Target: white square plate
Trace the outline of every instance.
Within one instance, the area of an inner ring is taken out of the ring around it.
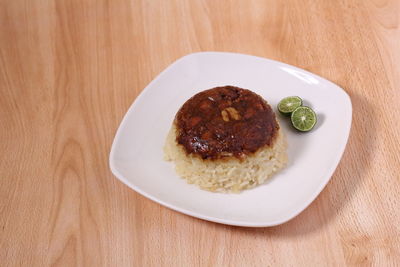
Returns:
[[[339,162],[346,145],[351,125],[352,109],[350,98],[340,87],[318,76],[298,68],[279,62],[253,56],[232,53],[210,52],[201,52],[187,55],[173,63],[149,84],[131,106],[121,123],[114,140],[110,155],[110,166],[113,174],[129,187],[148,198],[174,210],[199,218],[225,224],[258,227],[278,225],[291,219],[305,209],[317,196],[328,182]],[[194,185],[187,184],[185,180],[176,175],[173,163],[163,161],[163,147],[166,136],[176,113],[182,104],[197,92],[214,87],[225,85],[232,85],[252,90],[266,99],[276,112],[276,104],[286,96],[297,95],[304,99],[305,103],[314,109],[319,119],[314,129],[307,133],[298,133],[291,128],[289,120],[277,114],[278,119],[287,137],[289,162],[287,167],[277,174],[265,184],[238,194],[214,193],[202,190]]]

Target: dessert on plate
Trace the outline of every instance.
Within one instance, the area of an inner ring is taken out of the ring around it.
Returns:
[[[174,162],[176,172],[190,183],[198,185],[200,188],[216,192],[238,192],[262,184],[275,173],[284,167],[287,161],[286,146],[286,141],[278,122],[272,109],[262,97],[249,90],[231,86],[221,86],[200,92],[186,101],[177,113],[168,134],[164,149],[165,159]]]

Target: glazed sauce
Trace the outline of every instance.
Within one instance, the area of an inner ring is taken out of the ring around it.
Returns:
[[[214,88],[200,92],[185,102],[176,115],[175,122],[177,130],[177,143],[183,146],[185,150],[188,154],[198,154],[201,158],[214,160],[229,157],[233,157],[242,158],[246,155],[256,152],[259,148],[272,145],[279,128],[275,115],[271,108],[263,98],[249,90],[231,86],[223,86]]]

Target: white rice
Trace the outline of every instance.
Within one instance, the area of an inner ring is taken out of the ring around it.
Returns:
[[[197,155],[189,155],[185,152],[184,147],[176,143],[176,128],[174,123],[167,137],[164,149],[165,160],[174,162],[177,174],[187,180],[188,183],[197,185],[203,189],[215,192],[239,192],[245,189],[248,189],[264,183],[269,178],[285,166],[287,162],[287,156],[286,152],[287,144],[281,129],[278,131],[278,135],[271,147],[265,146],[252,155],[247,155],[241,160],[234,157],[228,159],[212,160],[208,159],[204,160]]]

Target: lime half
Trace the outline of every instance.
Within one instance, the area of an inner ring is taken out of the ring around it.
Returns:
[[[304,132],[309,131],[314,127],[317,121],[317,117],[314,111],[310,108],[305,106],[302,106],[297,108],[292,112],[291,116],[291,120],[292,124],[297,130],[302,131]]]
[[[301,106],[302,106],[302,100],[300,97],[296,96],[290,96],[281,100],[278,104],[278,111],[284,115],[289,115],[297,108]]]

